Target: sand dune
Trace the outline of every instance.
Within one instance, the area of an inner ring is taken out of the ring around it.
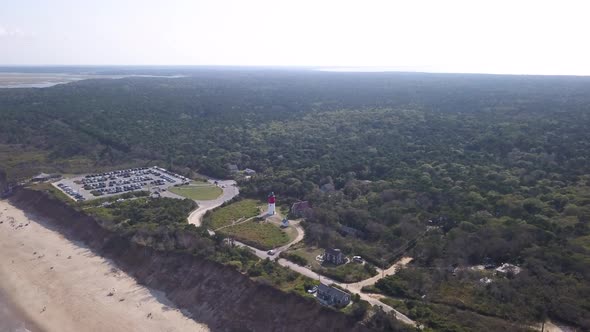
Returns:
[[[21,312],[44,331],[180,331],[208,331],[207,326],[188,318],[168,301],[164,295],[137,284],[133,278],[121,271],[107,260],[94,254],[80,244],[72,243],[56,232],[44,227],[41,220],[27,217],[25,213],[5,201],[0,201],[0,290],[10,298],[17,308]]]

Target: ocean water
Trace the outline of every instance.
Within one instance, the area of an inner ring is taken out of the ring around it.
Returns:
[[[14,308],[10,301],[0,292],[0,332],[40,332],[41,330],[35,327],[30,323],[21,315],[19,311]]]

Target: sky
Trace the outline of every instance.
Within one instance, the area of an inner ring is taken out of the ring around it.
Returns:
[[[396,1],[266,0],[44,0],[0,0],[0,65],[193,65],[386,67],[391,69],[413,71],[564,75],[590,75],[590,1],[498,0],[483,1],[427,0]]]

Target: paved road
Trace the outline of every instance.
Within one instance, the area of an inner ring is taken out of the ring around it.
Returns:
[[[320,275],[308,268],[301,266],[279,257],[280,252],[287,250],[293,245],[303,240],[305,233],[299,221],[290,221],[290,225],[296,229],[298,233],[295,239],[288,244],[274,249],[274,255],[269,255],[267,251],[261,250],[237,241],[234,242],[237,246],[249,248],[255,255],[262,259],[268,258],[275,261],[280,265],[313,279],[319,280],[325,284],[335,284],[350,291],[351,292],[357,294],[364,300],[375,306],[380,306],[385,312],[394,312],[397,319],[409,325],[416,326],[416,322],[389,306],[379,301],[379,298],[361,292],[362,287],[373,285],[383,277],[395,274],[399,269],[409,263],[413,259],[409,257],[403,257],[386,270],[377,269],[379,273],[375,276],[355,283],[343,283],[337,282],[327,277]],[[188,222],[200,227],[203,215],[208,211],[217,207],[239,194],[239,190],[234,180],[218,180],[219,187],[224,187],[222,196],[215,200],[207,201],[197,201],[199,207],[189,215]],[[270,218],[280,218],[279,214]],[[210,234],[215,234],[212,230],[208,230]],[[212,184],[215,180],[209,180]]]
[[[380,273],[373,277],[354,283],[344,283],[335,281],[327,277],[320,275],[308,268],[296,264],[282,258],[278,259],[277,262],[281,265],[308,277],[319,281],[325,284],[335,284],[351,292],[359,295],[361,299],[366,301],[375,306],[380,306],[386,312],[394,312],[397,319],[409,325],[416,326],[415,322],[400,312],[389,306],[379,301],[379,298],[374,297],[369,294],[361,292],[362,287],[365,286],[374,285],[377,281],[385,276],[392,275],[398,270],[410,262],[413,259],[409,257],[403,257],[389,268],[384,271],[379,271]]]
[[[225,202],[230,200],[239,194],[239,190],[234,180],[217,180],[211,179],[207,181],[212,184],[216,181],[218,182],[218,186],[222,188],[223,192],[221,196],[214,200],[208,200],[204,201],[198,200],[196,201],[199,207],[190,214],[188,218],[188,222],[197,226],[201,225],[203,215],[208,211],[213,209],[221,205]]]

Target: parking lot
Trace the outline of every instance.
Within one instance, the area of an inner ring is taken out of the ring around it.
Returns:
[[[71,198],[77,201],[82,201],[94,199],[101,197],[116,195],[132,191],[146,190],[152,192],[166,191],[171,186],[190,183],[190,179],[166,170],[157,166],[149,167],[134,168],[101,173],[84,175],[70,178],[65,178],[52,184]]]

